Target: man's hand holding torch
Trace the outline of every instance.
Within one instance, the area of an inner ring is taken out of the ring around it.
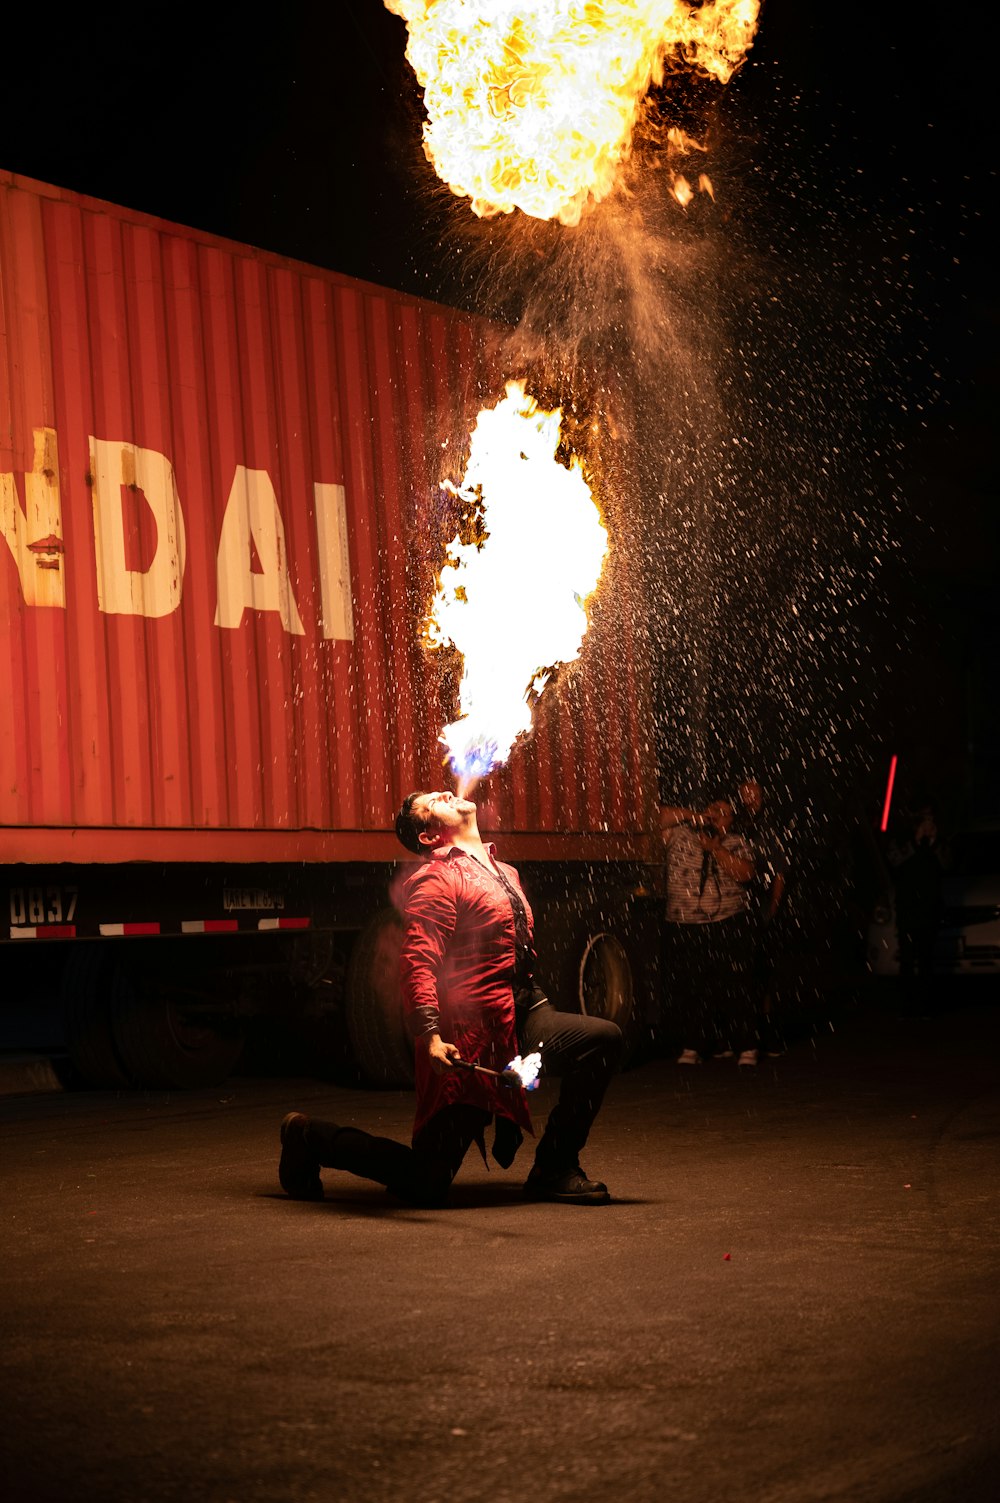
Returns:
[[[432,1068],[438,1074],[443,1074],[454,1068],[452,1061],[460,1059],[460,1051],[455,1044],[443,1041],[439,1033],[421,1035],[418,1041],[425,1049]]]
[[[518,1054],[502,1071],[463,1059],[457,1046],[442,1040],[438,1033],[421,1035],[418,1041],[425,1049],[433,1070],[438,1074],[443,1074],[457,1068],[491,1077],[504,1085],[529,1091],[537,1089],[541,1062],[540,1052],[531,1053],[523,1059]]]

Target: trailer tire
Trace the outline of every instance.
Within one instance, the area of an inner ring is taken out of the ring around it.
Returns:
[[[595,927],[584,939],[578,950],[576,973],[575,1000],[580,1012],[587,1016],[604,1018],[617,1024],[623,1034],[623,1044],[620,1068],[625,1068],[632,1062],[638,1042],[636,1007],[636,990],[630,954],[620,938],[612,932]]]
[[[405,1027],[399,989],[399,956],[403,934],[401,918],[395,908],[385,908],[373,916],[358,935],[349,958],[346,981],[346,1019],[355,1061],[367,1081],[374,1085],[386,1087],[407,1087],[414,1083],[413,1045]]]
[[[548,906],[537,934],[541,941],[537,976],[543,990],[555,988],[548,993],[554,1008],[612,1020],[622,1030],[623,1042],[620,1069],[636,1062],[641,1037],[639,997],[630,935],[616,923],[614,916],[595,908],[590,914],[582,914],[576,904],[560,902]]]
[[[243,1049],[243,1033],[237,1026],[209,1025],[186,1016],[167,991],[138,985],[126,968],[116,965],[112,984],[111,1017],[114,1042],[132,1084],[153,1089],[194,1089],[221,1084],[235,1068]]]
[[[83,945],[67,957],[60,988],[62,1011],[71,1068],[70,1082],[91,1089],[125,1089],[131,1084],[115,1046],[112,1029],[110,988],[113,968],[104,950],[97,945]]]

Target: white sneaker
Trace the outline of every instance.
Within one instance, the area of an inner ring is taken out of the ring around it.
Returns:
[[[738,1059],[738,1066],[756,1066],[759,1058],[759,1050],[755,1048],[742,1051]]]
[[[676,1062],[680,1065],[698,1065],[702,1063],[701,1057],[695,1049],[685,1048],[679,1056]]]

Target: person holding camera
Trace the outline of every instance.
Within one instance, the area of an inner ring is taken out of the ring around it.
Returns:
[[[759,1056],[759,1031],[751,971],[755,945],[754,917],[750,910],[749,890],[757,869],[750,844],[733,830],[735,811],[731,801],[719,798],[701,811],[669,806],[661,807],[660,827],[666,849],[667,891],[665,922],[666,968],[672,999],[686,1025],[688,1041],[678,1057],[678,1064],[695,1065],[710,1057],[737,1057],[742,1066],[755,1066]]]

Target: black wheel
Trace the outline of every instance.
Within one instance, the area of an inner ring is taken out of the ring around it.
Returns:
[[[636,1061],[642,1037],[643,991],[648,979],[643,968],[643,949],[638,932],[633,933],[628,914],[621,915],[605,905],[587,910],[567,899],[546,906],[536,929],[539,952],[537,979],[555,1008],[605,1018],[618,1024],[623,1034],[622,1068]]]
[[[634,1009],[634,991],[631,965],[625,948],[613,933],[601,931],[587,936],[579,957],[577,971],[576,1000],[579,1011],[586,1015],[604,1018],[615,1023],[624,1030],[631,1025]]]
[[[386,908],[375,915],[358,935],[348,963],[345,1000],[347,1024],[356,1063],[368,1081],[379,1086],[406,1087],[414,1080],[413,1046],[404,1024],[399,988],[399,960],[403,931],[400,916],[394,908]]]
[[[598,930],[587,935],[580,949],[578,956],[575,1000],[579,1011],[588,1016],[604,1018],[617,1024],[623,1035],[622,1069],[631,1062],[638,1040],[636,1009],[636,991],[630,954],[622,942],[613,932]]]
[[[236,1025],[208,1021],[187,1009],[171,993],[170,989],[141,981],[120,965],[116,967],[112,983],[111,1018],[114,1042],[126,1072],[134,1084],[149,1088],[192,1089],[220,1084],[229,1076],[239,1059],[243,1046],[243,1035]]]
[[[75,1084],[96,1089],[123,1089],[131,1084],[114,1042],[111,1021],[111,986],[114,967],[103,945],[84,944],[68,956],[61,983],[61,1002],[71,1068],[70,1081]]]

